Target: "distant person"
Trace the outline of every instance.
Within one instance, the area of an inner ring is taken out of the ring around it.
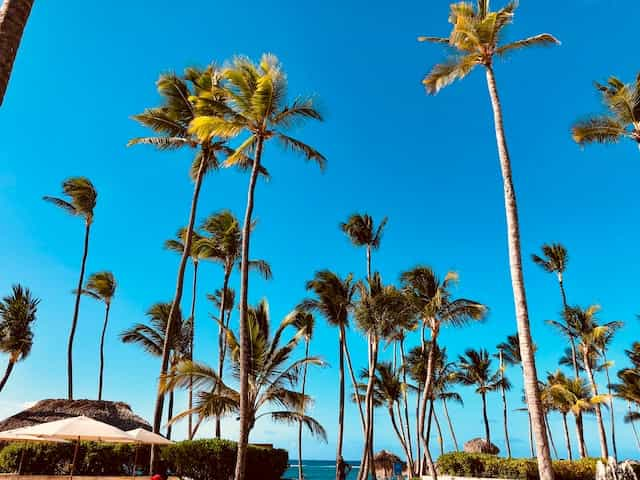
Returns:
[[[352,469],[351,465],[345,462],[342,456],[340,456],[338,460],[337,465],[338,480],[345,480]]]

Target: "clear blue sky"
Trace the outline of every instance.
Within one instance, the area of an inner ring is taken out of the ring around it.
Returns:
[[[419,80],[442,55],[440,48],[415,42],[418,34],[447,34],[448,1],[207,2],[139,1],[96,2],[35,2],[0,117],[0,216],[2,220],[0,292],[7,292],[13,282],[23,283],[42,299],[32,355],[18,366],[0,398],[0,413],[8,414],[37,399],[66,395],[65,350],[82,245],[83,223],[42,202],[42,195],[59,193],[61,180],[80,174],[92,179],[99,192],[87,271],[111,269],[119,281],[107,343],[105,397],[129,402],[142,416],[151,417],[158,363],[133,346],[120,344],[116,334],[143,318],[151,303],[171,299],[178,257],[162,248],[162,243],[186,222],[192,187],[188,177],[188,154],[160,153],[145,147],[125,148],[127,140],[144,132],[129,116],[158,103],[154,83],[159,73],[245,54],[257,58],[263,51],[278,54],[289,74],[291,93],[316,93],[320,99],[327,121],[296,132],[328,157],[326,174],[269,144],[264,158],[273,180],[258,186],[253,256],[270,261],[275,279],[251,283],[251,302],[267,296],[276,322],[305,297],[304,284],[319,268],[364,275],[364,253],[350,246],[337,225],[355,210],[390,219],[381,249],[373,260],[387,282],[396,282],[401,271],[423,262],[440,271],[457,270],[461,279],[457,294],[485,302],[492,310],[486,325],[443,333],[441,340],[453,357],[468,347],[493,347],[515,328],[507,261],[502,193],[490,107],[483,76],[479,71],[435,97],[426,96]],[[553,369],[564,344],[543,321],[557,317],[560,305],[556,282],[527,259],[543,242],[562,241],[572,254],[566,284],[570,303],[601,303],[603,320],[623,319],[628,323],[614,343],[611,358],[624,365],[623,351],[637,336],[638,209],[637,180],[640,176],[640,154],[633,144],[579,150],[567,130],[575,118],[601,108],[591,82],[613,73],[630,82],[637,74],[637,21],[640,5],[634,0],[569,0],[561,2],[524,0],[509,34],[514,38],[549,31],[562,40],[562,47],[519,53],[496,67],[519,200],[526,282],[540,373]],[[95,398],[97,388],[98,345],[103,309],[87,298],[82,303],[75,353],[77,397]],[[307,442],[307,458],[331,458],[335,451],[337,368],[312,373],[309,390],[317,398],[313,413],[329,430],[329,445]],[[225,171],[207,177],[197,218],[226,207],[240,214],[244,209],[247,176]],[[216,358],[213,322],[204,294],[221,286],[221,268],[207,264],[202,269],[197,316],[197,358],[211,362]],[[479,401],[471,391],[464,391],[465,407],[452,407],[460,440],[482,434]],[[252,440],[273,442],[295,453],[295,429],[259,422]],[[336,366],[337,334],[321,321],[312,349]],[[354,408],[348,407],[345,457],[358,458],[361,439]],[[511,413],[516,454],[527,452],[526,422],[523,413]],[[377,447],[399,450],[384,412],[379,412]],[[496,394],[489,404],[494,437],[501,446],[500,402]],[[619,447],[624,455],[634,454],[629,427],[618,421]],[[357,365],[365,363],[364,339],[355,331],[348,336]],[[512,369],[511,408],[521,407],[519,371]],[[591,453],[597,452],[594,420],[586,421]],[[562,441],[557,417],[552,422],[559,447]],[[236,432],[233,420],[225,431]]]

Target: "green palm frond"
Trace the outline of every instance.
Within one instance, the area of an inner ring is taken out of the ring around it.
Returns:
[[[545,33],[509,43],[496,49],[495,54],[503,56],[513,51],[532,46],[546,46],[559,45],[560,43],[553,35]]]
[[[323,442],[327,443],[327,435],[323,426],[316,420],[312,417],[298,412],[288,411],[279,411],[275,412],[270,412],[269,415],[272,420],[277,423],[285,423],[291,425],[301,423],[311,435],[322,440]]]
[[[307,160],[316,162],[322,171],[326,166],[326,158],[319,152],[307,144],[301,141],[282,133],[278,133],[275,135],[285,149],[288,149],[295,153],[303,155]]]
[[[167,150],[173,150],[178,149],[186,145],[190,145],[187,139],[180,137],[137,137],[129,140],[127,146],[137,145],[142,144],[155,146],[157,149],[162,151]]]
[[[53,204],[61,208],[72,215],[84,217],[87,223],[92,222],[98,194],[92,182],[87,177],[72,177],[65,180],[62,185],[63,194],[70,200],[47,196],[43,197],[44,200]]]
[[[618,120],[614,118],[606,116],[600,116],[586,119],[575,123],[572,128],[572,137],[577,144],[582,145],[593,143],[616,143],[629,135],[624,125]]]
[[[87,280],[82,293],[109,304],[115,295],[117,284],[115,277],[111,271],[103,271],[91,274]]]
[[[461,80],[465,77],[480,63],[481,59],[477,54],[470,54],[451,57],[443,63],[435,65],[429,73],[425,77],[422,82],[429,94],[435,94],[445,87],[457,80]]]
[[[40,300],[31,293],[30,289],[26,288],[19,284],[13,285],[11,294],[4,297],[0,302],[0,351],[9,355],[10,361],[14,363],[25,358],[30,354],[33,343],[34,335],[32,329],[32,324],[36,321],[37,315],[37,310]]]

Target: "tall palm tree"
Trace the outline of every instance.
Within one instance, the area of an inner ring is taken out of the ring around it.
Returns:
[[[488,393],[499,390],[502,386],[504,382],[499,371],[492,371],[491,358],[485,349],[476,350],[472,349],[467,349],[464,354],[459,356],[457,364],[457,381],[463,385],[474,386],[476,393],[480,394],[482,399],[484,427],[485,427],[485,438],[487,442],[491,442],[489,421],[487,414],[487,403],[486,398]]]
[[[36,318],[38,305],[40,300],[33,296],[30,290],[19,285],[13,285],[12,294],[3,298],[0,302],[0,351],[9,355],[7,367],[0,383],[0,391],[2,391],[17,362],[25,359],[30,353],[33,343],[32,325]]]
[[[557,411],[561,414],[563,426],[563,430],[568,458],[572,462],[573,456],[567,419],[567,415],[571,412],[572,401],[568,399],[564,390],[569,380],[562,371],[558,370],[553,373],[547,373],[547,378],[543,392],[543,402],[549,404],[552,409]]]
[[[249,342],[247,327],[249,250],[256,183],[262,168],[264,142],[275,138],[286,148],[303,155],[307,160],[315,161],[322,169],[326,158],[315,149],[301,141],[284,133],[291,127],[307,119],[323,120],[315,106],[312,98],[299,98],[287,104],[287,78],[278,59],[273,55],[264,53],[258,65],[244,57],[236,57],[230,66],[223,73],[225,88],[214,88],[212,93],[222,95],[229,105],[224,117],[209,113],[212,104],[219,103],[210,101],[211,93],[207,93],[198,98],[200,113],[191,123],[190,131],[203,141],[218,137],[234,137],[243,133],[249,134],[232,155],[227,158],[226,165],[235,165],[249,153],[254,157],[248,188],[246,210],[243,224],[241,256],[240,320],[241,369],[240,380],[240,432],[236,465],[235,480],[244,480],[249,412],[248,384]]]
[[[442,326],[462,327],[473,321],[480,321],[485,318],[487,307],[475,301],[463,298],[453,299],[449,288],[458,280],[458,275],[453,272],[448,272],[442,281],[429,266],[417,266],[401,275],[403,290],[414,310],[415,315],[421,318],[423,325],[421,343],[422,350],[426,353],[426,344],[424,336],[425,327],[431,331],[431,342],[436,348],[431,348],[425,378],[419,411],[418,431],[417,435],[424,448],[430,475],[435,478],[437,474],[427,444],[427,439],[424,434],[423,427],[427,410],[427,402],[432,398],[431,391],[434,375],[435,359],[438,337]]]
[[[311,358],[309,356],[310,345],[315,329],[315,316],[311,313],[297,310],[293,313],[294,325],[299,331],[304,331],[305,351],[305,359]],[[302,460],[302,443],[303,421],[299,419],[298,426],[298,474],[299,480],[304,480]],[[301,395],[304,397],[306,393],[306,388],[307,370],[308,364],[305,363],[302,374]],[[304,414],[306,412],[302,411],[300,413]]]
[[[613,361],[607,359],[607,351],[615,333],[622,323],[611,328],[607,328],[605,332],[601,335],[597,344],[597,353],[602,359],[601,369],[604,371],[607,381],[608,399],[610,420],[611,436],[611,442],[614,458],[618,459],[617,445],[615,429],[615,425],[614,398],[610,373],[610,368],[614,365]]]
[[[428,93],[434,94],[456,80],[464,78],[477,66],[484,66],[494,117],[495,131],[503,183],[510,267],[517,323],[523,358],[524,381],[528,405],[532,412],[533,424],[539,449],[538,462],[541,480],[553,480],[551,459],[544,427],[544,415],[538,391],[538,383],[527,306],[523,275],[518,214],[515,189],[512,176],[511,162],[504,127],[503,115],[494,72],[494,60],[520,49],[537,45],[550,45],[560,43],[551,35],[545,33],[509,43],[501,43],[505,27],[512,23],[518,2],[512,1],[498,11],[489,11],[489,0],[477,0],[476,6],[469,2],[460,2],[451,5],[449,20],[453,27],[449,37],[419,37],[418,41],[426,41],[448,46],[455,53],[443,63],[435,66],[423,81]]]
[[[219,319],[224,320],[224,311],[231,311],[227,304],[229,288],[229,280],[234,268],[240,269],[241,263],[242,233],[239,221],[231,211],[225,210],[210,215],[204,221],[201,227],[203,231],[209,234],[198,241],[198,249],[206,252],[209,259],[219,262],[223,268],[223,282],[219,304]],[[225,354],[225,336],[222,324],[219,329],[218,348],[219,355],[217,372],[219,377],[223,377]],[[269,264],[263,260],[249,260],[249,269],[255,269],[266,279],[271,279],[272,273]],[[215,421],[216,439],[221,437],[221,423],[218,416]]]
[[[253,429],[257,420],[266,416],[277,423],[296,424],[301,421],[311,433],[321,439],[326,441],[326,433],[321,424],[304,412],[312,401],[310,397],[295,390],[301,373],[306,365],[322,366],[324,363],[320,358],[307,356],[297,360],[291,360],[293,352],[306,335],[306,329],[297,329],[294,335],[281,345],[282,336],[289,327],[295,326],[297,317],[296,312],[287,316],[272,335],[270,329],[269,309],[267,302],[263,300],[256,307],[249,310],[250,358],[250,388],[249,397],[250,403],[249,432]],[[173,373],[168,375],[166,389],[170,391],[188,386],[192,377],[196,388],[201,388],[194,409],[184,411],[172,419],[172,423],[193,413],[197,414],[199,418],[198,425],[205,419],[221,414],[238,413],[240,393],[220,380],[213,368],[187,360],[181,362]],[[230,330],[226,330],[233,367],[234,377],[239,377],[240,345],[236,335]],[[281,409],[272,411],[273,406]]]
[[[137,344],[153,356],[162,358],[167,332],[167,325],[171,325],[171,331],[169,331],[170,369],[174,371],[179,362],[190,358],[189,346],[192,326],[190,319],[183,319],[180,310],[176,311],[172,309],[171,303],[156,303],[150,307],[146,314],[149,319],[149,324],[138,323],[120,334],[120,338],[123,343]],[[173,392],[170,392],[167,417],[169,421],[173,416]],[[168,422],[166,435],[170,440],[172,427]],[[170,323],[169,317],[172,312],[179,318]]]
[[[640,73],[633,84],[625,84],[615,76],[610,76],[605,84],[595,83],[596,89],[601,93],[603,102],[607,110],[605,114],[591,116],[577,122],[572,126],[572,136],[575,142],[582,146],[586,144],[597,143],[607,144],[616,143],[623,139],[630,139],[634,141],[640,146]]]
[[[353,279],[352,273],[342,279],[332,271],[324,270],[316,273],[314,279],[307,282],[306,289],[314,293],[315,298],[304,299],[300,306],[302,310],[317,312],[323,316],[329,325],[338,328],[339,336],[338,346],[339,350],[339,391],[338,424],[336,458],[336,465],[342,456],[344,428],[345,382],[345,356],[349,359],[349,352],[347,344],[346,331],[349,325],[349,315],[353,310],[357,284]],[[362,423],[365,424],[360,399],[356,398]],[[352,382],[356,383],[354,374],[351,370]],[[336,480],[340,480],[338,476],[339,471],[336,471]]]
[[[598,387],[596,383],[592,366],[592,358],[600,354],[599,348],[603,343],[603,338],[622,326],[621,322],[610,322],[603,324],[598,324],[597,313],[601,308],[597,305],[593,305],[584,309],[577,307],[571,307],[568,312],[568,316],[572,319],[571,322],[576,331],[578,343],[578,351],[581,353],[584,367],[591,387],[593,397],[599,397]],[[595,411],[597,422],[601,453],[601,457],[605,460],[609,455],[607,439],[600,404],[596,404]]]
[[[23,32],[32,8],[34,0],[3,0],[0,10],[0,106],[2,105],[11,74],[15,58],[22,38]]]
[[[73,346],[79,311],[81,293],[85,270],[89,244],[90,231],[94,216],[94,209],[96,205],[97,196],[97,192],[90,180],[84,177],[73,177],[65,180],[62,185],[63,194],[69,199],[46,196],[43,199],[61,208],[71,215],[83,217],[85,224],[84,247],[79,278],[76,293],[73,317],[68,341],[67,356],[68,398],[73,400]]]
[[[455,369],[455,363],[447,360],[446,347],[439,350],[432,392],[432,403],[439,399],[442,404],[444,412],[456,451],[460,451],[451,419],[448,412],[447,401],[453,401],[463,406],[463,400],[459,393],[453,391],[450,387],[458,383],[457,375]],[[438,427],[437,417],[435,415],[435,407],[433,410],[435,423]],[[442,450],[442,440],[440,440]]]
[[[90,275],[82,291],[83,294],[100,301],[104,302],[105,306],[105,316],[100,341],[100,360],[98,390],[98,400],[102,400],[104,365],[104,344],[105,336],[108,324],[111,303],[116,291],[117,285],[116,280],[112,272],[108,271],[102,271]]]
[[[630,423],[639,449],[640,449],[640,437],[634,423],[640,418],[640,415],[637,411],[633,410],[631,404],[640,405],[640,342],[633,342],[631,349],[625,350],[625,353],[632,363],[632,367],[623,369],[616,373],[620,383],[613,384],[609,384],[610,391],[614,392],[617,397],[627,401],[628,412],[624,418],[625,423]]]
[[[190,255],[197,207],[203,179],[207,173],[218,168],[220,155],[227,155],[232,151],[224,142],[213,136],[202,139],[189,132],[189,125],[195,117],[195,108],[190,98],[204,92],[211,94],[212,88],[219,85],[222,75],[213,65],[204,70],[188,68],[183,77],[171,73],[161,75],[156,84],[158,92],[162,98],[162,104],[158,107],[147,108],[143,113],[132,116],[140,124],[152,130],[155,136],[135,138],[129,141],[129,145],[146,144],[154,146],[160,150],[171,150],[187,147],[194,149],[196,153],[190,169],[190,176],[194,185],[186,231],[184,237],[184,246],[177,273],[176,287],[172,304],[172,311],[177,311],[180,307],[183,292],[184,276],[187,262]],[[171,338],[167,333],[161,359],[160,374],[158,382],[158,390],[154,410],[153,431],[158,432],[160,427],[164,401],[163,387],[162,383],[169,364]],[[209,114],[221,115],[224,108],[220,94],[212,97],[215,101],[209,107]],[[176,316],[170,311],[167,332],[173,331],[172,324]],[[246,157],[239,162],[246,167]],[[152,464],[154,459],[152,448]]]
[[[503,407],[503,422],[505,438],[505,443],[507,451],[507,457],[511,459],[511,447],[509,435],[508,420],[508,410],[506,394],[507,389],[508,381],[505,374],[506,368],[503,351],[498,344],[498,352],[497,356],[499,361],[499,371],[501,376],[502,384],[500,390],[502,399]]]

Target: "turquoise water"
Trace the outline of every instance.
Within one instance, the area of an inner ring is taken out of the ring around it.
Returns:
[[[306,460],[302,462],[305,480],[335,480],[335,461],[310,460]],[[298,465],[296,461],[290,465],[289,469],[285,472],[284,479],[298,479]],[[347,478],[349,480],[356,479],[357,475],[357,462],[349,463],[354,466]]]

